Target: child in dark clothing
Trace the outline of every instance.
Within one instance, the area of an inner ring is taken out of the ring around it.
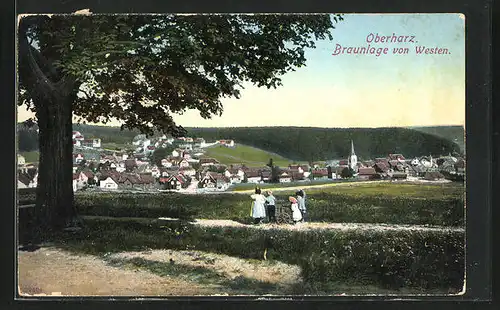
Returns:
[[[266,198],[267,207],[269,222],[272,223],[276,223],[276,219],[275,212],[276,208],[275,206],[276,198],[273,196],[272,191],[268,191],[267,194],[268,195]]]

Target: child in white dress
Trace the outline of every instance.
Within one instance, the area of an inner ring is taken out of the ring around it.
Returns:
[[[251,197],[254,201],[253,200],[252,212],[252,216],[254,219],[254,224],[258,224],[266,217],[266,213],[265,206],[266,198],[265,196],[261,194],[261,192],[260,188],[256,188],[255,190],[255,194],[251,195]]]
[[[294,223],[295,224],[300,221],[302,220],[302,214],[298,207],[298,202],[296,198],[291,196],[290,195],[289,200],[291,204],[292,216]]]

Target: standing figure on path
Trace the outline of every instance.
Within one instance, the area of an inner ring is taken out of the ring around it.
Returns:
[[[254,220],[254,224],[258,224],[261,223],[262,219],[266,217],[266,213],[265,206],[266,198],[265,196],[261,194],[261,190],[260,188],[256,188],[255,190],[255,194],[251,195],[252,200],[253,198],[252,212],[252,216]]]
[[[302,190],[300,190],[296,192],[298,204],[298,207],[302,215],[302,221],[305,222],[307,217],[307,211],[305,201],[305,192]]]
[[[290,195],[289,200],[291,204],[292,216],[295,225],[298,221],[299,223],[302,219],[302,215],[298,207],[298,202],[296,198],[291,196]]]
[[[273,196],[272,191],[267,191],[267,195],[268,195],[266,198],[267,205],[268,217],[270,223],[276,223],[276,218],[275,214],[276,210],[276,198]]]

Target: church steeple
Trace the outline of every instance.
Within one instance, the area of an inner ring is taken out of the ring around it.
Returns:
[[[353,140],[351,140],[351,152],[349,157],[348,158],[348,163],[349,167],[353,169],[355,171],[357,171],[357,157],[355,153],[354,148]]]

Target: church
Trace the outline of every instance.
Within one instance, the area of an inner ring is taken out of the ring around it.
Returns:
[[[351,150],[350,154],[348,158],[348,166],[352,169],[357,173],[358,171],[358,160],[354,150],[354,145],[352,139],[351,141]]]

